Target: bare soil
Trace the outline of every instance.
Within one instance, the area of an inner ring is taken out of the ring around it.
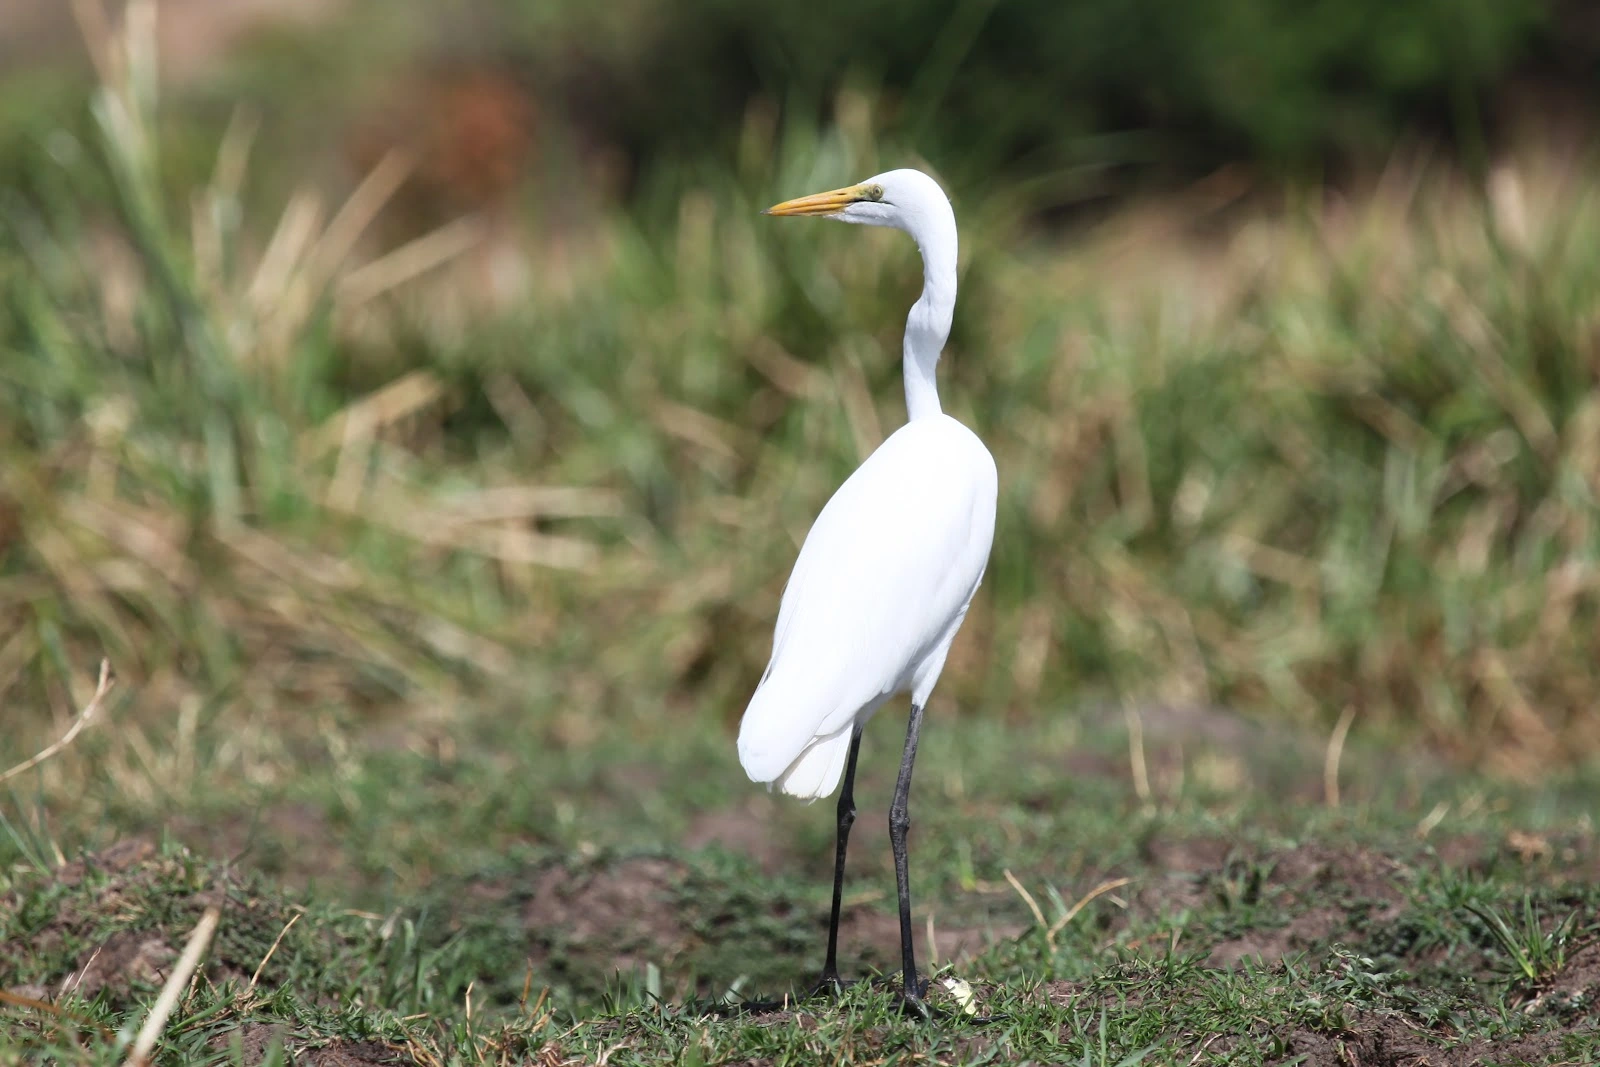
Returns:
[[[699,850],[715,845],[751,858],[764,873],[773,874],[793,858],[781,835],[774,834],[770,814],[751,809],[758,804],[769,812],[772,805],[763,797],[757,797],[746,806],[707,810],[697,814],[693,819],[683,841],[686,847]]]
[[[1417,871],[1448,851],[1468,864],[1518,864],[1542,878],[1592,862],[1593,840],[1517,846],[1491,842],[1443,842],[1402,857],[1364,847],[1309,844],[1255,852],[1226,837],[1157,838],[1145,843],[1141,858],[1150,864],[1127,908],[1161,915],[1230,897],[1244,906],[1271,906],[1280,919],[1210,943],[1206,967],[1275,966],[1287,976],[1284,959],[1297,952],[1315,953],[1338,941],[1354,945],[1413,906],[1406,892]],[[59,894],[57,908],[26,944],[0,945],[0,986],[32,999],[58,1000],[64,992],[122,998],[160,986],[195,915],[209,902],[225,903],[232,927],[275,928],[289,919],[289,909],[263,903],[224,878],[197,883],[180,856],[161,856],[148,840],[133,838],[59,868],[54,881],[79,891]],[[697,884],[688,864],[665,856],[639,856],[539,867],[525,883],[509,880],[469,885],[465,890],[484,902],[512,904],[536,966],[561,952],[567,965],[628,971],[650,961],[664,966],[704,936],[684,900]],[[1447,1067],[1542,1061],[1558,1054],[1568,1019],[1581,1022],[1600,993],[1600,943],[1587,933],[1574,942],[1564,967],[1527,993],[1518,1010],[1556,1023],[1541,1034],[1493,1044],[1470,1042],[1446,1049],[1447,1038],[1396,1014],[1351,1009],[1340,1023],[1276,1033],[1284,1062],[1319,1067]],[[841,935],[852,959],[892,972],[898,961],[899,924],[888,908],[860,903],[846,908]],[[325,1040],[287,1048],[293,1064],[351,1067],[412,1063],[407,1051],[372,1042]],[[1023,925],[979,926],[935,923],[939,962],[968,960],[999,940],[1027,934]],[[244,1065],[263,1063],[273,1045],[295,1040],[278,1026],[249,1025],[212,1041],[219,1052],[239,1046]],[[213,981],[248,975],[260,960],[242,957],[219,937],[204,971]],[[1062,1006],[1075,1005],[1086,992],[1082,982],[1051,982],[1034,994]],[[760,1025],[814,1024],[809,1010],[768,1012]],[[1428,949],[1407,955],[1401,965],[1415,969],[1436,964]],[[980,1012],[1003,990],[973,982]],[[981,1052],[993,1038],[979,1032],[962,1039],[969,1054]],[[37,960],[72,960],[65,973],[40,974]],[[1220,1054],[1242,1035],[1220,1035],[1206,1047]],[[946,991],[935,987],[929,999],[955,1009]],[[173,904],[158,917],[147,914],[152,899]],[[1124,1006],[1137,1007],[1141,994],[1134,992]],[[919,948],[927,937],[919,914]]]
[[[295,1067],[391,1067],[414,1064],[415,1060],[405,1052],[376,1042],[340,1040],[307,1044],[295,1042],[287,1028],[278,1025],[246,1024],[234,1032],[216,1037],[211,1042],[211,1048],[228,1055],[238,1045],[240,1067],[255,1067],[267,1061],[274,1048],[282,1047]]]
[[[225,879],[198,886],[188,881],[181,857],[160,856],[147,839],[128,839],[59,868],[54,879],[63,886],[77,887],[92,878],[92,892],[59,894],[56,911],[30,937],[0,945],[0,987],[41,999],[57,999],[68,994],[91,998],[108,991],[116,1001],[158,988],[200,914],[213,903],[222,906],[228,922],[211,947],[202,973],[215,982],[250,977],[262,960],[235,954],[236,932],[254,929],[282,930],[294,913],[263,900]],[[16,893],[0,898],[0,910],[19,907]],[[150,906],[151,900],[161,902],[159,915]],[[57,962],[65,957],[72,961],[63,970]]]
[[[650,949],[652,963],[678,954],[689,936],[675,900],[675,890],[686,874],[681,864],[661,858],[634,858],[578,872],[560,864],[549,867],[536,879],[532,895],[522,911],[522,921],[531,938],[536,963],[557,943],[584,948],[612,946],[614,968],[629,972],[645,960],[640,950]]]
[[[840,930],[841,954],[886,970],[894,970],[900,963],[900,936],[898,915],[874,906],[846,907],[841,915]],[[926,950],[926,916],[916,912],[914,919],[920,967],[949,962],[964,962],[980,954],[997,942],[1021,935],[1029,928],[1021,924],[998,922],[984,926],[943,925],[935,914],[934,935],[937,946],[937,961],[923,960],[920,954]]]

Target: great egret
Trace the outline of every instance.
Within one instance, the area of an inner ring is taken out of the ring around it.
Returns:
[[[904,749],[889,817],[901,929],[903,996],[908,1007],[927,1015],[914,959],[907,868],[908,795],[924,709],[984,572],[993,539],[998,479],[992,455],[973,432],[941,411],[934,371],[951,326],[956,293],[957,235],[953,211],[938,183],[920,171],[904,169],[880,174],[856,185],[780,203],[764,213],[782,216],[813,216],[901,229],[914,239],[924,262],[924,289],[909,313],[902,350],[908,422],[887,438],[831,497],[805,539],[781,602],[769,665],[743,716],[738,741],[740,762],[751,779],[808,801],[830,795],[841,780],[832,906],[822,988],[838,988],[837,947],[845,853],[854,816],[853,782],[863,726],[887,698],[909,690],[911,705]]]

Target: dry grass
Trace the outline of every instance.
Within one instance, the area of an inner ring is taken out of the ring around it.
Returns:
[[[272,776],[349,709],[448,718],[464,699],[530,702],[554,734],[580,739],[586,716],[701,705],[730,720],[761,665],[780,584],[808,521],[836,483],[901,418],[894,352],[916,261],[894,236],[774,225],[753,210],[769,199],[883,165],[852,97],[841,134],[778,133],[753,117],[744,172],[689,183],[671,220],[601,218],[576,265],[569,244],[530,237],[517,250],[528,289],[509,308],[473,305],[462,255],[482,231],[466,218],[386,253],[360,252],[363,233],[405,181],[406,159],[388,155],[335,211],[307,187],[267,226],[239,218],[253,126],[241,117],[221,140],[212,179],[176,200],[162,187],[138,4],[119,34],[90,35],[106,81],[94,102],[101,144],[78,165],[105,189],[104,200],[31,197],[12,210],[0,250],[9,369],[0,380],[0,701],[32,712],[20,746],[62,728],[92,687],[71,665],[109,656],[129,687],[107,764],[133,797],[189,780],[197,723],[228,727],[209,774]],[[1589,672],[1599,650],[1600,403],[1596,403],[1600,224],[1584,159],[1526,150],[1496,169],[1484,199],[1445,168],[1406,154],[1359,196],[1312,189],[1275,204],[1226,175],[1172,202],[1134,208],[1066,243],[1029,238],[1000,220],[1005,190],[957,203],[966,225],[963,304],[943,375],[948,407],[991,442],[1005,482],[996,556],[940,699],[972,712],[1025,719],[1092,696],[1181,704],[1228,703],[1261,714],[1411,727],[1460,757],[1518,776],[1600,751]],[[76,764],[41,769],[46,790],[70,788]]]

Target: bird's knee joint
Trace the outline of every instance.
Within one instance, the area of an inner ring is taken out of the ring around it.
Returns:
[[[891,834],[903,835],[909,828],[910,820],[908,812],[899,810],[891,810],[889,818],[889,827]]]

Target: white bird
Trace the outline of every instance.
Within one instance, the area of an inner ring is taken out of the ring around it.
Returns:
[[[837,944],[846,844],[854,817],[853,782],[863,726],[890,696],[910,692],[908,732],[888,823],[896,867],[905,1003],[926,1016],[914,960],[907,871],[908,794],[924,708],[986,568],[996,516],[997,474],[993,458],[975,433],[941,411],[934,371],[950,329],[956,296],[957,234],[953,210],[938,183],[918,170],[885,172],[853,186],[791,200],[767,209],[766,214],[814,216],[900,229],[912,236],[924,260],[924,289],[908,315],[902,351],[908,422],[886,439],[832,496],[807,535],[781,601],[769,665],[743,716],[738,739],[739,760],[751,780],[807,800],[829,796],[844,777],[839,802],[832,909],[821,991],[838,989]]]

